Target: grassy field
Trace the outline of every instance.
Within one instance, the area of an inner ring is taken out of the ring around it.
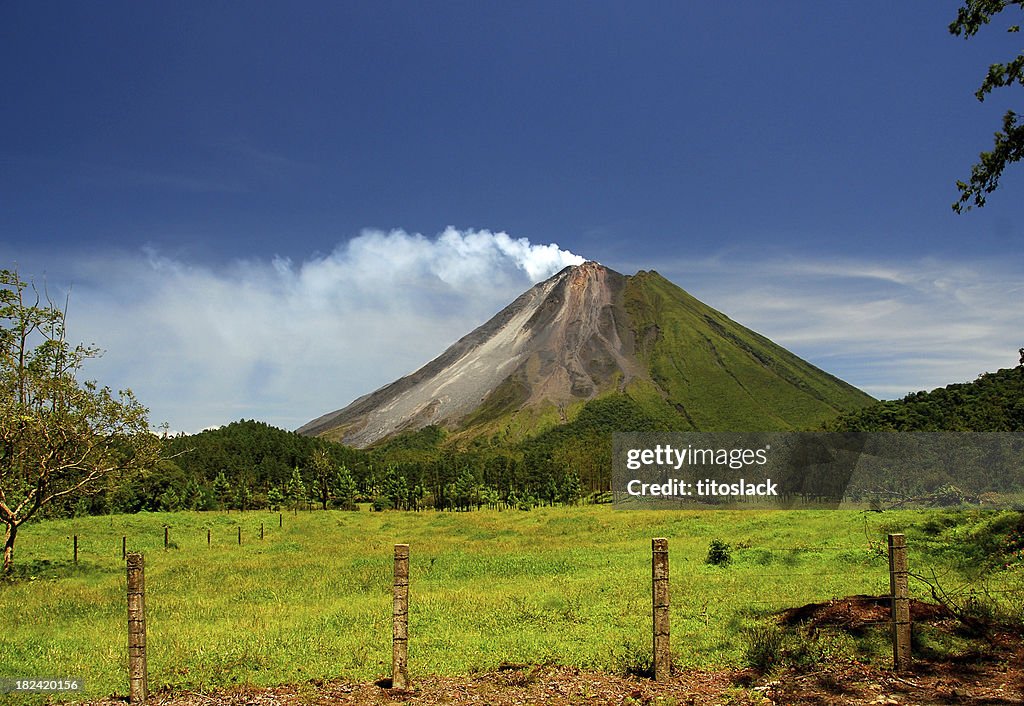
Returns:
[[[204,688],[242,683],[266,685],[336,677],[363,681],[389,675],[392,552],[394,542],[411,544],[410,664],[412,673],[461,674],[492,669],[503,663],[552,663],[621,672],[650,662],[650,539],[662,535],[671,543],[673,661],[679,666],[741,666],[752,628],[778,609],[854,594],[888,593],[885,534],[922,518],[915,512],[874,514],[849,511],[623,512],[605,506],[510,512],[434,513],[304,512],[284,515],[281,529],[277,513],[188,513],[95,517],[30,524],[18,535],[16,580],[0,583],[0,677],[76,677],[84,679],[88,697],[127,693],[125,572],[121,554],[121,536],[128,536],[128,549],[145,552],[150,685]],[[723,567],[704,563],[712,538],[731,544],[732,563]],[[79,535],[79,565],[72,565],[72,535]],[[163,548],[163,525],[170,525],[171,548]],[[888,647],[882,640],[876,647],[878,659],[885,659]]]

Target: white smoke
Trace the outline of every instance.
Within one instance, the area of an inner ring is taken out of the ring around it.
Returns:
[[[504,233],[448,228],[434,237],[402,231],[366,231],[327,254],[295,262],[285,259],[239,261],[213,268],[155,252],[124,256],[102,253],[57,262],[48,254],[44,267],[28,268],[25,255],[0,244],[3,261],[20,264],[22,277],[44,282],[56,301],[64,302],[63,284],[71,284],[69,324],[71,340],[97,344],[107,352],[87,367],[87,376],[114,387],[131,387],[151,411],[151,421],[189,432],[247,417],[292,429],[418,368],[538,281],[584,259],[553,244],[540,246]],[[654,267],[703,301],[875,396],[890,397],[973,378],[980,372],[1016,364],[1024,318],[1012,304],[1020,300],[1024,276],[1018,263],[928,259],[911,262],[761,255],[757,260],[730,257],[609,263],[623,273]]]
[[[106,353],[87,367],[88,376],[115,387],[130,387],[151,410],[151,422],[190,432],[242,418],[256,418],[290,429],[418,368],[492,315],[533,284],[584,259],[553,244],[537,245],[501,232],[448,229],[433,238],[400,230],[367,230],[327,254],[299,262],[278,258],[270,261],[240,260],[219,268],[192,264],[155,252],[116,257],[109,255],[65,264],[73,287],[69,325],[74,339],[98,344]]]

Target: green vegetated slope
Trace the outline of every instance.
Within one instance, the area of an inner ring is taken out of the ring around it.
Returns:
[[[425,461],[437,461],[441,429],[425,428],[409,447],[398,442],[392,458],[381,461],[381,457],[320,438],[304,436],[253,420],[242,420],[192,435],[179,435],[163,439],[162,458],[153,468],[111,474],[85,492],[71,495],[42,507],[38,516],[48,518],[144,512],[190,510],[251,510],[323,503],[323,488],[327,486],[330,507],[344,507],[349,493],[345,489],[350,476],[355,483],[356,500],[371,502],[380,492],[388,462],[398,465],[412,487],[423,482]],[[448,476],[440,474],[439,482],[449,482]],[[315,462],[319,455],[327,466]]]
[[[869,395],[818,368],[703,303],[657,273],[643,271],[627,279],[614,313],[620,338],[629,342],[643,374],[625,382],[619,375],[595,398],[560,407],[523,407],[527,387],[511,377],[453,431],[452,440],[460,442],[486,436],[493,442],[517,442],[543,434],[566,438],[595,431],[767,431],[813,429],[844,412],[855,410],[875,402]],[[572,425],[578,415],[584,416],[585,424]],[[594,418],[603,420],[596,430]]]
[[[759,334],[744,327],[696,299],[655,272],[640,272],[631,278],[625,292],[625,308],[630,317],[640,358],[646,362],[652,381],[692,429],[703,431],[756,431],[807,429],[846,411],[865,406],[873,401],[870,396],[803,360]]]
[[[253,420],[240,420],[221,427],[190,435],[179,435],[164,440],[162,455],[165,459],[154,468],[127,475],[112,475],[88,494],[72,496],[44,508],[44,515],[57,516],[185,509],[202,510],[229,507],[266,507],[268,489],[285,487],[297,467],[306,471],[306,480],[311,482],[308,471],[314,453],[320,449],[327,454],[335,466],[345,465],[355,468],[365,463],[362,453],[325,440],[303,436]],[[215,488],[219,476],[227,484],[222,488]]]
[[[624,353],[636,361],[636,374],[627,381],[621,370],[610,376],[602,390],[593,398],[562,405],[546,404],[523,405],[529,384],[512,376],[455,428],[430,434],[435,456],[444,448],[459,449],[485,458],[495,455],[514,458],[537,480],[577,474],[590,492],[607,486],[611,465],[611,439],[614,432],[645,431],[762,431],[814,429],[842,413],[858,409],[875,402],[870,396],[807,362],[701,302],[655,272],[642,272],[624,279],[611,312],[618,337],[625,343]],[[384,458],[399,460],[406,433],[374,445]],[[423,437],[413,434],[420,442],[420,459],[431,455],[422,447]]]
[[[877,402],[862,409],[841,415],[827,424],[826,428],[832,431],[920,431],[924,432],[945,431],[1000,432],[1024,431],[1024,366],[980,375],[974,382],[953,384],[927,392],[922,391],[910,394],[899,400]]]
[[[427,513],[314,511],[284,514],[280,529],[278,513],[149,513],[35,522],[22,529],[14,581],[0,582],[0,607],[7,627],[0,634],[0,678],[35,675],[82,677],[89,697],[127,693],[124,574],[120,537],[128,536],[128,549],[145,552],[150,685],[204,690],[241,684],[269,685],[332,678],[366,681],[390,675],[392,549],[396,542],[411,544],[410,664],[413,675],[466,673],[494,669],[503,662],[529,664],[554,663],[622,673],[650,663],[650,537],[668,537],[671,555],[673,660],[677,667],[743,666],[751,627],[766,624],[777,610],[854,594],[884,595],[888,590],[888,565],[882,548],[886,532],[911,530],[932,515],[908,512],[876,514],[837,511],[761,512],[632,512],[592,506],[515,512]],[[911,531],[913,566],[924,575],[933,567],[952,582],[959,558],[929,555]],[[885,664],[889,658],[884,625],[858,645],[847,635],[839,647]],[[704,563],[712,538],[731,546],[731,562],[725,567]],[[79,566],[71,565],[71,535],[79,536]],[[949,522],[942,515],[931,525],[937,537]],[[170,526],[171,548],[163,550],[164,525]],[[925,587],[913,583],[915,594],[924,598]]]
[[[872,397],[816,367],[706,305],[655,272],[641,272],[626,280],[619,317],[620,337],[633,342],[634,354],[648,373],[646,377],[635,378],[621,391],[606,391],[602,396],[562,410],[568,420],[558,424],[551,412],[545,417],[536,413],[528,419],[545,422],[523,432],[524,411],[518,410],[494,419],[488,430],[504,425],[511,433],[491,435],[491,445],[516,437],[527,462],[535,466],[566,466],[586,470],[580,474],[592,478],[611,466],[611,435],[615,432],[642,431],[763,431],[812,429],[842,413],[872,404]],[[479,435],[483,428],[471,425],[453,438],[457,440]]]

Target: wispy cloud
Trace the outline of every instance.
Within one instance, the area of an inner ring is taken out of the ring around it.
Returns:
[[[757,261],[735,257],[665,263],[664,274],[739,322],[766,335],[823,368],[880,397],[898,397],[910,392],[973,379],[980,373],[1014,365],[1017,361],[1017,349],[1024,344],[1024,315],[1017,304],[1024,295],[1024,272],[1014,263],[987,261],[946,261],[934,258],[896,262],[825,258],[777,258]]]
[[[448,229],[434,238],[402,231],[366,231],[329,254],[302,262],[241,260],[219,269],[196,265],[154,252],[76,260],[67,277],[74,281],[70,326],[76,339],[97,343],[107,352],[90,364],[86,373],[106,384],[131,387],[151,409],[153,423],[167,422],[175,429],[193,431],[246,416],[293,428],[419,367],[534,283],[583,258],[552,245],[539,245],[501,233]]]
[[[431,237],[403,231],[366,231],[326,255],[303,260],[241,260],[219,267],[200,265],[156,251],[132,254],[102,253],[64,263],[48,262],[48,286],[63,302],[62,283],[72,282],[70,326],[73,339],[97,344],[107,351],[85,371],[106,385],[131,387],[152,410],[151,421],[189,432],[247,416],[292,429],[421,366],[536,282],[583,258],[554,245],[535,244],[503,233],[450,229]],[[976,377],[981,372],[1014,365],[1024,338],[1024,318],[1017,304],[1024,298],[1024,274],[1014,262],[922,260],[915,262],[774,256],[758,260],[730,256],[654,263],[657,270],[714,307],[832,373],[877,396],[889,398]],[[653,264],[607,263],[628,274]]]

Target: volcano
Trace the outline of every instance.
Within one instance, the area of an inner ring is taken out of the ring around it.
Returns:
[[[519,439],[570,420],[586,402],[610,395],[623,395],[653,410],[673,428],[683,431],[761,431],[812,428],[842,412],[854,410],[874,401],[870,396],[805,361],[698,300],[652,270],[625,276],[593,261],[566,268],[532,288],[422,368],[301,427],[299,433],[321,436],[360,448],[401,433],[436,425],[467,439],[485,435]]]

